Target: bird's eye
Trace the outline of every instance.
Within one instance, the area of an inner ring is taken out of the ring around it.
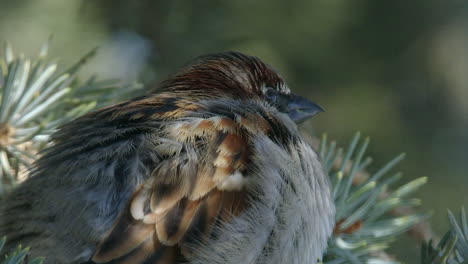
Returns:
[[[267,97],[268,101],[274,104],[277,104],[279,99],[279,92],[276,90],[270,87],[268,87],[265,92],[265,96]]]
[[[288,98],[288,96],[280,93],[279,91],[273,88],[269,87],[267,87],[265,92],[265,96],[268,102],[274,105],[279,111],[284,112],[287,110]]]

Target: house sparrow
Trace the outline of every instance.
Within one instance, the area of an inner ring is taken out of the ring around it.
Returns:
[[[160,88],[152,93],[89,113],[63,126],[52,136],[53,144],[36,163],[30,178],[11,193],[3,203],[0,218],[0,234],[8,236],[8,247],[20,243],[31,247],[31,257],[44,256],[47,263],[153,263],[161,264],[184,263],[236,264],[241,263],[314,263],[322,257],[334,224],[334,206],[330,192],[330,184],[317,154],[301,136],[296,124],[321,111],[319,106],[290,92],[284,80],[270,67],[257,58],[234,52],[202,56],[162,83]]]

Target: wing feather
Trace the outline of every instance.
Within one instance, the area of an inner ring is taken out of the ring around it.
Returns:
[[[201,119],[197,118],[181,121],[167,128],[169,139],[180,143],[182,147],[171,156],[160,162],[146,182],[141,185],[132,197],[126,211],[122,213],[106,238],[100,243],[92,261],[99,263],[151,263],[164,264],[175,263],[175,260],[190,254],[189,244],[198,243],[209,237],[216,222],[225,221],[234,215],[240,214],[245,206],[245,194],[241,187],[232,191],[224,186],[248,180],[243,176],[247,165],[249,154],[249,143],[246,133],[236,121],[226,117]],[[196,146],[197,142],[193,135],[204,143],[204,147]],[[158,145],[158,150],[165,147]]]

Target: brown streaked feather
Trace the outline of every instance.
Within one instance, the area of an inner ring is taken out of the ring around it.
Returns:
[[[152,237],[154,233],[154,226],[145,224],[141,221],[135,220],[126,212],[120,219],[113,228],[111,232],[104,241],[103,241],[98,245],[98,249],[95,253],[93,260],[97,263],[104,263],[128,254]]]
[[[174,184],[169,184],[159,183],[161,184],[154,185],[150,200],[151,211],[157,214],[162,214],[174,207],[181,199],[187,195],[187,193],[183,191],[181,187]]]
[[[166,246],[159,244],[156,238],[146,241],[136,250],[130,254],[122,258],[112,262],[112,264],[133,264],[137,263],[154,264],[169,264],[178,263],[177,259],[180,255],[179,251],[177,247]]]
[[[187,196],[191,200],[195,200],[200,199],[213,189],[216,185],[216,181],[215,183],[213,179],[214,169],[216,169],[212,166],[208,167],[206,167],[201,169],[198,173],[197,175],[197,179],[193,185],[193,187],[192,192]]]
[[[110,262],[110,264],[134,264],[138,263],[153,264],[174,264],[179,256],[180,255],[179,250],[175,247],[162,245],[158,240],[156,236],[153,235],[142,243],[136,248],[128,254],[121,257]]]
[[[272,128],[268,122],[262,117],[261,117],[257,114],[253,113],[249,113],[248,112],[247,117],[240,117],[238,120],[239,124],[245,129],[250,132],[255,134],[260,133],[268,134],[271,129],[272,131]]]
[[[235,130],[238,126],[235,122],[235,121],[229,118],[220,118],[215,124],[217,129],[221,130],[225,132],[235,132]]]
[[[217,220],[220,219],[220,215],[223,209],[223,205],[225,200],[225,192],[214,190],[204,199],[203,199],[185,235],[182,239],[182,243],[181,252],[183,256],[188,257],[193,254],[193,245],[205,242],[211,236],[214,225]]]
[[[188,121],[181,121],[175,130],[171,130],[169,140],[175,140],[185,145],[184,150],[175,152],[165,160],[161,161],[152,173],[146,183],[142,184],[132,197],[126,213],[120,217],[110,233],[99,246],[93,260],[99,263],[111,260],[116,263],[139,263],[153,257],[158,256],[157,260],[143,263],[166,263],[161,261],[166,258],[171,260],[175,258],[178,251],[182,250],[183,254],[190,254],[187,245],[196,241],[205,241],[211,234],[214,223],[228,221],[234,216],[239,214],[245,207],[245,195],[240,187],[237,192],[220,190],[218,186],[232,175],[241,175],[247,166],[249,151],[248,137],[240,124],[229,118],[223,118],[192,119]],[[193,134],[194,131],[207,142],[205,148],[189,154],[182,151],[188,151],[194,143],[187,135]],[[194,170],[182,172],[182,168],[194,168]],[[192,155],[200,155],[196,158],[187,159]]]
[[[185,198],[180,200],[177,204],[170,209],[162,220],[157,222],[156,225],[157,236],[160,241],[165,245],[172,246],[178,243],[185,234],[187,230],[190,226],[193,219],[198,209],[200,204],[200,200],[195,201],[191,201]]]
[[[154,224],[146,224],[142,221],[133,219],[130,214],[122,216],[106,239],[99,246],[92,260],[98,263],[110,262],[114,264],[141,263],[174,264],[176,258],[192,254],[190,250],[193,243],[205,241],[211,234],[215,221],[228,221],[243,211],[246,201],[245,194],[241,192],[229,192],[214,190],[196,202],[185,198],[180,201]]]

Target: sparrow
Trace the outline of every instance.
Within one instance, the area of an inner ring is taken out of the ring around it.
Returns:
[[[333,229],[335,209],[330,190],[330,184],[319,157],[298,131],[298,124],[322,111],[320,106],[291,92],[284,80],[273,68],[255,57],[236,52],[226,52],[202,56],[183,67],[149,94],[86,114],[61,127],[51,137],[52,143],[36,162],[27,180],[8,195],[0,210],[0,234],[8,237],[7,248],[20,244],[30,247],[30,257],[46,257],[45,263],[133,263],[164,264],[187,263],[199,264],[278,263],[314,263],[322,257]]]

